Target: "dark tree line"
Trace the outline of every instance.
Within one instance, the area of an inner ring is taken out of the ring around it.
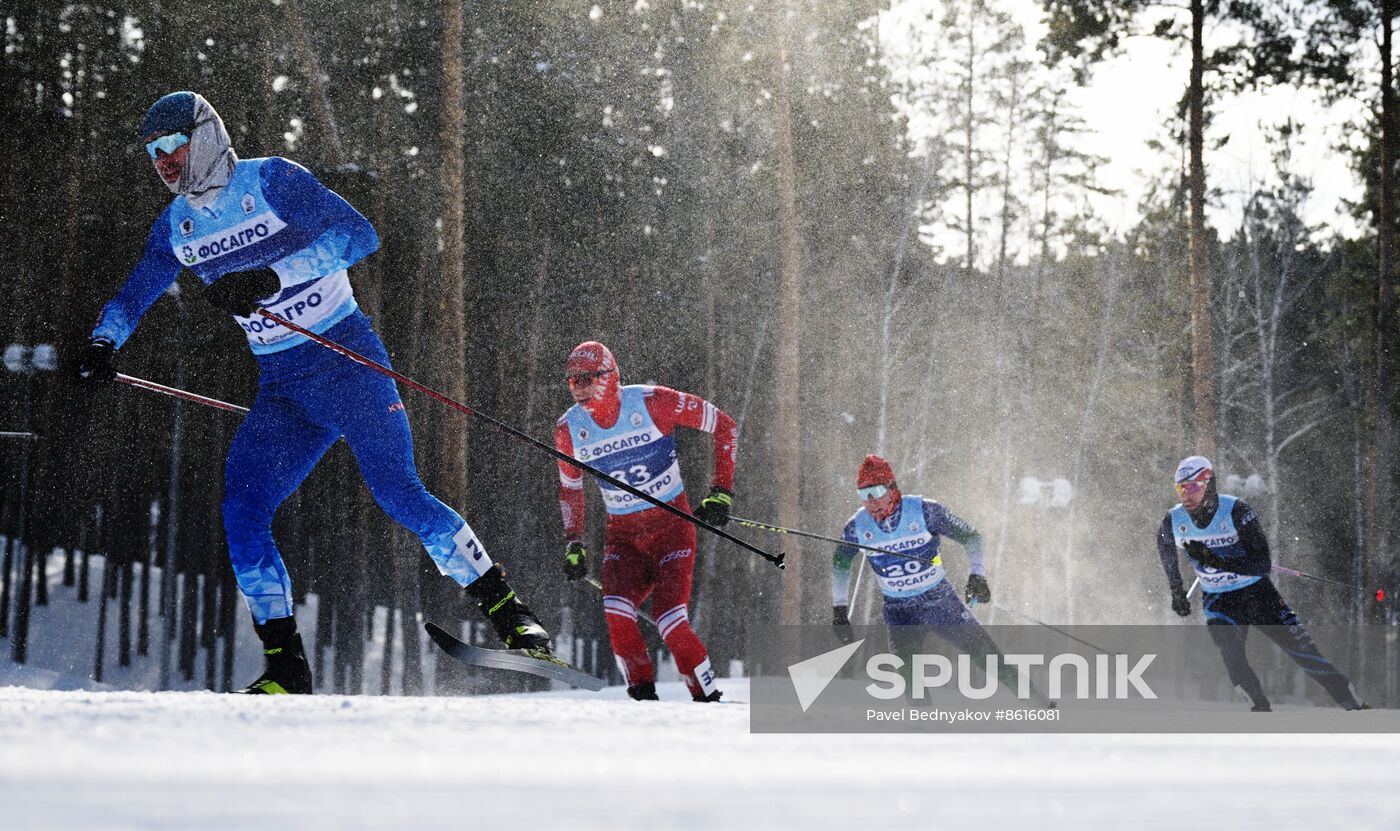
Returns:
[[[1242,289],[1245,262],[1272,286],[1284,268],[1267,251],[1303,245],[1308,293],[1263,330],[1241,316],[1213,316],[1215,388],[1261,370],[1254,337],[1313,346],[1278,350],[1268,372],[1309,383],[1326,418],[1287,446],[1270,445],[1249,385],[1213,415],[1222,471],[1271,473],[1260,507],[1274,512],[1288,562],[1349,580],[1366,539],[1355,532],[1356,489],[1306,493],[1320,471],[1342,480],[1371,441],[1352,401],[1374,362],[1376,243],[1300,232],[1295,219],[1307,182],[1265,186],[1242,229],[1193,228],[1191,171],[1178,169],[1189,136],[1166,117],[1159,177],[1126,237],[1110,238],[1085,204],[1095,163],[1069,147],[1078,125],[1061,100],[1070,78],[1031,63],[1012,20],[981,2],[948,2],[940,19],[955,44],[956,73],[914,80],[893,66],[874,20],[892,12],[884,3],[478,3],[379,0],[354,8],[321,0],[239,0],[215,14],[168,2],[13,5],[0,84],[0,203],[8,244],[0,247],[0,332],[15,343],[53,343],[67,364],[139,255],[150,223],[168,200],[135,134],[144,109],[166,91],[197,89],[221,111],[241,156],[283,155],[309,166],[375,223],[384,245],[351,276],[398,369],[546,440],[567,403],[562,361],[576,342],[600,338],[617,354],[625,382],[656,382],[701,393],[742,421],[736,512],[834,534],[854,509],[853,472],[864,453],[883,450],[912,491],[940,498],[986,532],[996,597],[1051,620],[1154,621],[1163,596],[1149,537],[1170,497],[1165,471],[1193,445],[1189,249],[1217,309]],[[64,551],[66,583],[82,584],[92,553],[109,565],[91,599],[141,608],[179,591],[177,669],[214,687],[228,683],[229,649],[212,649],[245,613],[229,570],[220,514],[223,458],[239,418],[125,387],[87,391],[63,373],[0,376],[0,429],[21,430],[28,382],[36,442],[0,441],[0,531],[13,538],[24,514],[28,553],[8,549],[0,626],[10,626],[41,553]],[[327,689],[362,688],[364,646],[377,606],[403,634],[406,689],[422,685],[416,619],[477,620],[462,594],[372,502],[345,447],[339,444],[277,515],[275,530],[299,595],[316,595],[318,677]],[[563,581],[554,463],[494,431],[404,391],[425,483],[467,518],[551,628],[570,620],[577,638],[606,638],[592,588]],[[808,544],[787,576],[727,544],[702,541],[692,614],[722,670],[762,622],[823,619],[828,597],[828,551]],[[120,371],[248,405],[257,381],[239,331],[200,299],[198,282],[184,274],[117,356]],[[1014,502],[1018,479],[1070,476],[1077,490],[1070,513],[1038,512]],[[707,483],[709,440],[682,436],[682,463],[693,493]],[[963,241],[949,257],[922,235],[952,201]],[[949,128],[927,141],[912,129],[915,108]],[[153,584],[147,564],[169,556],[179,579]],[[1352,598],[1318,594],[1339,620],[1358,613]],[[114,643],[154,649],[157,635],[138,626]],[[601,510],[590,496],[590,548],[601,554]],[[1370,145],[1355,150],[1362,168],[1378,158]]]

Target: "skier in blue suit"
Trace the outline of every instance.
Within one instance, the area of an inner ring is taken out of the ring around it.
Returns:
[[[346,272],[380,246],[375,230],[361,214],[304,168],[283,158],[238,159],[220,117],[202,95],[177,91],[159,99],[146,114],[139,131],[159,175],[176,197],[152,226],[143,255],[120,291],[103,309],[80,359],[79,377],[89,381],[112,380],[114,355],[132,334],[142,315],[187,267],[205,284],[208,300],[235,317],[259,365],[260,379],[256,401],[232,441],[226,465],[223,515],[232,566],[264,646],[266,670],[245,693],[311,693],[313,681],[294,619],[290,579],[271,533],[272,516],[336,440],[344,436],[375,499],[390,516],[416,534],[441,572],[467,588],[508,647],[548,650],[548,636],[533,613],[510,588],[465,519],[426,491],[416,471],[408,420],[393,381],[255,313],[259,306],[386,365],[387,351],[357,304]]]

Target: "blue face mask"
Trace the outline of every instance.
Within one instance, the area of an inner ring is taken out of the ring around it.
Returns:
[[[145,145],[151,159],[156,159],[158,151],[168,156],[184,145],[188,144],[190,140],[188,135],[184,133],[171,133],[152,140]]]

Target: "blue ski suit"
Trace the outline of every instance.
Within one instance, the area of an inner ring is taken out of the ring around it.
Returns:
[[[233,439],[226,465],[223,516],[233,571],[257,623],[294,614],[289,576],[271,533],[272,516],[337,439],[344,436],[376,501],[392,518],[416,534],[441,572],[466,587],[491,567],[491,561],[465,519],[425,490],[415,467],[409,424],[394,381],[261,317],[236,317],[259,364],[260,380],[255,402]],[[369,221],[305,169],[283,158],[236,159],[229,180],[215,198],[197,207],[180,194],[153,224],[142,258],[120,291],[103,309],[92,336],[110,338],[118,349],[129,338],[141,317],[186,267],[207,285],[229,272],[269,266],[280,276],[281,291],[261,306],[387,366],[387,351],[355,301],[346,270],[379,247],[379,240]]]

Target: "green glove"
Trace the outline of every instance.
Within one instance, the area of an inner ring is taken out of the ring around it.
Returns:
[[[569,581],[576,581],[584,578],[588,575],[587,554],[585,546],[581,541],[572,541],[567,545],[564,561],[564,574]]]
[[[693,513],[694,517],[710,525],[717,527],[722,527],[728,523],[730,510],[733,501],[732,494],[723,488],[713,487],[708,495]]]

